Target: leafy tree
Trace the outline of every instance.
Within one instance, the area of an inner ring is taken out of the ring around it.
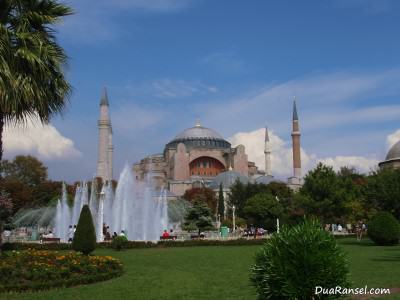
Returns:
[[[400,169],[383,169],[373,173],[373,174],[367,178],[367,183],[365,187],[365,195],[367,204],[377,210],[387,211],[393,214],[396,219],[400,220]]]
[[[206,188],[193,188],[186,191],[185,192],[183,196],[184,199],[192,203],[198,202],[202,202],[207,204],[207,206],[211,209],[213,213],[216,213],[217,209],[217,201],[215,193],[212,189]]]
[[[36,158],[30,155],[26,156],[20,156],[15,157],[12,161],[5,160],[0,163],[0,173],[3,178],[12,179],[16,180],[30,187],[34,187],[46,181],[48,176],[47,171],[47,167],[44,166],[43,163]]]
[[[0,189],[5,191],[9,196],[12,202],[13,206],[13,214],[23,207],[32,205],[33,189],[19,181],[15,179],[8,178],[0,180]]]
[[[95,229],[91,213],[88,205],[84,205],[81,212],[75,233],[73,238],[72,247],[75,251],[81,252],[86,255],[90,254],[95,249],[96,241],[96,236]]]
[[[301,196],[296,198],[298,207],[303,207],[306,213],[312,215],[320,217],[326,222],[335,221],[345,215],[346,210],[344,205],[349,198],[349,195],[342,182],[334,171],[332,167],[319,163],[316,168],[310,171],[304,178],[304,183],[300,191]]]
[[[0,191],[0,254],[1,252],[2,240],[2,236],[3,228],[4,224],[12,214],[13,208],[11,200],[8,196],[3,190],[1,193]]]
[[[276,229],[276,219],[282,216],[283,212],[283,206],[275,197],[270,194],[264,193],[260,193],[250,198],[247,202],[244,208],[244,212],[250,222],[254,224],[257,227],[263,227],[269,230],[273,230]]]
[[[5,124],[25,122],[28,118],[37,117],[41,121],[47,123],[53,115],[61,112],[65,105],[65,101],[71,90],[70,86],[66,80],[63,71],[67,58],[62,48],[57,44],[53,26],[65,16],[69,15],[73,12],[69,7],[54,0],[1,0],[0,5],[0,125],[0,161],[3,153],[2,135]]]
[[[213,227],[211,213],[210,209],[205,203],[201,202],[195,202],[192,208],[191,207],[187,213],[184,224],[184,228],[187,230],[198,230],[198,234],[200,235],[201,231],[214,228]]]
[[[225,210],[224,197],[223,193],[222,182],[219,187],[218,202],[218,212],[219,216],[223,219],[225,215]]]

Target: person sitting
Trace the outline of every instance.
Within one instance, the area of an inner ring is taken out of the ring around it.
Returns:
[[[54,233],[53,235],[52,231],[48,231],[50,232],[48,234],[44,234],[43,237],[44,238],[54,238]]]
[[[164,230],[163,235],[162,233],[162,238],[165,239],[166,239],[170,236],[167,230]]]
[[[123,229],[119,235],[120,236],[124,236],[125,238],[125,233]]]
[[[118,236],[116,232],[114,232],[112,238],[114,238]]]

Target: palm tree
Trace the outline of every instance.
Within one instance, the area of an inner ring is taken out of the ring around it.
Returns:
[[[71,93],[71,87],[64,77],[64,69],[67,59],[65,52],[57,43],[55,36],[54,25],[61,21],[63,17],[72,14],[71,8],[54,0],[0,0],[0,160],[2,159],[3,149],[2,137],[4,125],[9,123],[13,124],[24,123],[30,118],[37,118],[43,123],[47,123],[53,115],[62,112]]]

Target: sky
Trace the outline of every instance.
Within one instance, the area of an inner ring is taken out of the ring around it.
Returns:
[[[54,117],[49,125],[43,126],[33,119],[22,128],[7,127],[4,138],[6,158],[11,159],[18,154],[32,154],[42,160],[48,168],[50,179],[71,181],[90,179],[96,172],[99,103],[103,87],[107,86],[114,137],[114,173],[116,178],[126,163],[131,164],[150,154],[162,152],[165,144],[186,128],[194,126],[196,119],[200,119],[202,125],[216,130],[234,145],[243,144],[250,159],[263,169],[263,156],[264,127],[268,125],[272,146],[272,171],[275,176],[284,178],[291,175],[291,121],[293,97],[296,96],[301,131],[302,158],[304,173],[321,161],[337,169],[344,165],[352,166],[365,173],[375,169],[378,162],[383,160],[390,146],[400,138],[400,2],[395,0],[309,0],[305,1],[153,0],[97,0],[95,7],[90,0],[72,0],[67,2],[76,12],[56,26],[58,41],[70,57],[65,73],[73,88],[73,94],[63,115]]]

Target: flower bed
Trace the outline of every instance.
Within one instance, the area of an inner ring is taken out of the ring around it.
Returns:
[[[13,291],[20,292],[30,290],[39,290],[48,289],[54,287],[66,287],[106,280],[121,275],[123,271],[121,262],[109,256],[86,256],[74,252],[60,253],[56,251],[45,251],[29,249],[25,251],[14,251],[6,253],[0,260],[0,292],[8,292]]]

